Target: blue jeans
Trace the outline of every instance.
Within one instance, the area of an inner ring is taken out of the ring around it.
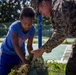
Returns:
[[[8,73],[12,70],[10,69],[16,65],[20,64],[20,60],[18,56],[16,55],[9,55],[2,53],[0,60],[0,75],[8,75]]]

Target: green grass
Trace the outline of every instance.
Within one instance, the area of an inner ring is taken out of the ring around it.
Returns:
[[[51,62],[49,63],[48,64],[48,75],[65,75],[66,65],[61,63],[53,62],[54,63]]]
[[[74,42],[75,38],[68,38],[64,40],[62,44],[72,44]]]
[[[72,44],[74,42],[75,38],[69,38],[65,39],[62,43],[63,44]],[[46,37],[42,37],[42,42],[43,44],[47,42],[46,41],[50,38]],[[36,44],[38,43],[38,38],[34,38],[33,43],[37,43]],[[0,38],[0,42],[3,42],[4,38]],[[26,41],[27,43],[27,40]]]

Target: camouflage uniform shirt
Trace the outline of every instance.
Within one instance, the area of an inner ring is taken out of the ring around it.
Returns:
[[[52,35],[49,39],[42,47],[42,48],[46,50],[47,53],[51,52],[52,49],[59,45],[66,39],[68,35],[73,35],[71,36],[76,37],[76,0],[53,0],[52,3],[53,8],[52,9],[51,19],[54,30],[53,34]]]

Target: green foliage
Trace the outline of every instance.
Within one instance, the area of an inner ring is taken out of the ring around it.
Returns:
[[[53,61],[53,62],[46,63],[46,65],[48,69],[48,75],[65,75],[66,64],[58,63]]]
[[[7,22],[15,21],[15,20],[19,19],[19,14],[21,14],[17,11],[20,11],[22,7],[21,6],[20,0],[3,0],[2,4],[0,1],[0,23]],[[26,6],[24,0],[22,4],[24,7]],[[27,0],[25,0],[25,1],[26,1]]]
[[[0,0],[0,34],[1,32],[0,36],[1,38],[6,36],[8,29],[9,25],[14,21],[19,19],[20,12],[22,8],[22,7],[26,7],[27,5],[27,1],[26,0],[22,0],[22,2],[19,0],[2,0],[2,3]],[[42,24],[43,33],[42,31],[43,36],[49,36],[50,35],[51,37],[52,31],[51,30],[52,28],[50,20],[48,17],[43,17]],[[34,24],[36,28],[36,35],[38,35],[38,26],[37,22],[38,18],[36,17],[35,16],[34,23]],[[30,5],[29,3],[28,7]],[[29,1],[31,0],[27,0]],[[47,25],[49,26],[46,26]],[[46,33],[45,34],[45,32],[46,32]]]
[[[7,22],[9,23],[0,23],[0,37],[4,38],[6,35],[7,34],[8,28],[11,23],[12,22]]]
[[[41,56],[41,57],[35,60],[30,60],[33,59],[33,57],[32,58],[28,56],[26,59],[28,60],[29,63],[28,64],[27,66],[24,67],[22,65],[16,65],[16,66],[14,66],[14,68],[12,68],[11,72],[8,75],[42,75],[43,73],[44,75],[49,75],[47,74],[47,68],[45,67],[45,65],[44,65],[44,60],[43,59]],[[29,61],[30,61],[30,62]]]
[[[50,18],[47,17],[43,17],[43,18],[42,22],[43,20],[42,24],[45,25],[50,25],[51,23]]]
[[[20,10],[21,12],[22,7],[26,7],[27,5],[27,4],[26,0],[22,0],[22,2],[19,0],[2,0],[4,1],[0,2],[0,23],[7,22],[11,22],[16,20],[19,19],[20,12],[19,14]],[[50,25],[51,23],[48,17],[43,17],[43,21],[42,24],[45,25]],[[37,25],[37,17],[35,17],[34,24]],[[29,1],[31,0],[27,0]],[[30,4],[29,3],[29,5],[30,5]],[[18,13],[18,11],[19,11],[19,12]]]
[[[13,69],[11,69],[11,72],[7,75],[27,75],[29,67],[28,65],[22,66],[24,65],[16,65],[16,67],[15,65]]]
[[[66,65],[64,64],[59,63],[55,62],[51,63],[53,62],[51,62],[47,64],[48,66],[47,65],[48,71],[48,75],[65,75],[65,73]],[[15,75],[15,71],[17,70],[12,70],[10,74],[8,75]],[[33,69],[32,72],[30,70],[31,74],[33,73],[36,74],[36,69]],[[45,71],[46,71],[46,70],[45,69]],[[17,75],[17,74],[16,73],[16,75]]]
[[[61,63],[53,62],[55,61],[51,62],[48,63],[41,58],[38,59],[34,61],[32,61],[32,64],[29,68],[28,73],[27,72],[27,71],[22,74],[19,74],[16,72],[20,72],[21,73],[21,71],[19,71],[18,67],[19,69],[19,66],[14,66],[16,67],[12,70],[11,71],[9,74],[10,75],[65,75],[65,73],[66,65]],[[26,73],[27,73],[27,74],[23,74]],[[43,63],[44,61],[44,65]],[[27,70],[27,69],[26,68],[26,70]]]

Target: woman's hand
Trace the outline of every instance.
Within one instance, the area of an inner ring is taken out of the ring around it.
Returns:
[[[23,65],[28,64],[28,60],[26,59],[20,63]]]

